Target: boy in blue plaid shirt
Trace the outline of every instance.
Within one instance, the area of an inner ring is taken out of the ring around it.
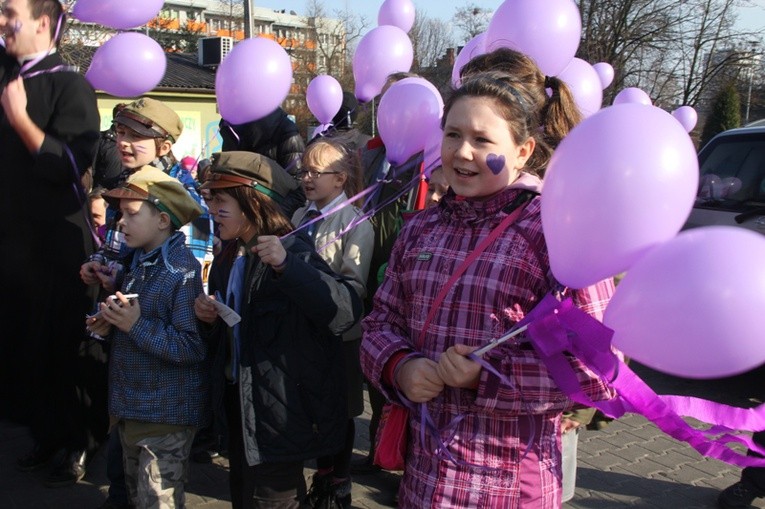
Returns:
[[[183,507],[189,455],[195,431],[208,421],[209,376],[205,367],[207,348],[201,337],[193,308],[194,300],[202,291],[201,268],[184,242],[184,235],[177,230],[201,214],[203,210],[189,195],[180,182],[153,167],[145,166],[131,176],[122,187],[107,192],[104,196],[110,202],[118,201],[121,216],[119,223],[125,244],[133,250],[126,260],[128,269],[120,290],[100,304],[99,315],[87,318],[86,325],[93,332],[111,340],[109,375],[109,413],[117,419],[130,502],[136,507]],[[129,293],[138,295],[133,299],[126,298]]]

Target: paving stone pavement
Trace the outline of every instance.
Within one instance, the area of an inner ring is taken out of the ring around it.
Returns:
[[[717,495],[723,489],[739,479],[739,469],[723,462],[704,458],[687,445],[669,438],[640,415],[628,414],[599,431],[583,431],[580,435],[576,497],[564,505],[564,509],[644,508],[657,509],[691,509],[714,508]],[[6,421],[0,422],[0,509],[95,509],[104,501],[107,488],[103,450],[98,453],[90,464],[85,479],[73,486],[54,489],[45,488],[42,481],[46,472],[22,473],[15,468],[15,460],[32,446],[26,429]],[[634,363],[632,368],[659,394],[691,395],[738,406],[752,406],[752,401],[747,398],[750,388],[762,383],[762,375],[753,373],[721,380],[687,380],[661,374]],[[216,458],[212,464],[192,464],[190,478],[187,488],[187,508],[192,509],[218,509],[229,508],[227,489],[227,463],[225,458]],[[353,507],[368,509],[395,507],[394,496],[399,478],[399,473],[383,472],[372,475],[354,477]],[[367,429],[370,414],[368,403],[365,413],[357,419],[357,458],[361,458],[369,444]],[[309,480],[314,470],[309,463],[304,471]],[[765,508],[765,500],[759,499],[753,507]]]

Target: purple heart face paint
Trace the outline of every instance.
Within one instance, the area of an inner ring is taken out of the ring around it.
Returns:
[[[499,175],[505,167],[506,160],[504,155],[499,155],[491,153],[487,155],[486,163],[487,165],[494,175]]]

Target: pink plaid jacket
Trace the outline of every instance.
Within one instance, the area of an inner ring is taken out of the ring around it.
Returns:
[[[510,212],[502,210],[522,191],[512,186],[486,201],[459,200],[449,194],[438,207],[422,211],[405,224],[393,249],[383,283],[375,295],[373,310],[363,322],[364,334],[361,350],[362,367],[369,380],[393,401],[401,397],[381,380],[386,362],[397,353],[413,351],[434,360],[456,342],[476,347],[504,334],[558,284],[551,275],[542,229],[539,196],[530,201],[516,222],[494,241],[452,286],[429,327],[421,349],[414,346],[437,293],[471,251]],[[406,468],[399,496],[400,507],[454,507],[551,508],[560,506],[560,414],[575,404],[557,388],[544,364],[529,345],[505,343],[484,357],[513,383],[505,385],[494,375],[483,369],[478,390],[448,388],[426,405],[438,427],[444,430],[440,439],[426,432],[424,448],[419,439],[420,419],[410,418],[411,438]],[[600,320],[614,288],[610,280],[572,293],[576,305]],[[574,358],[570,360],[586,393],[593,401],[614,397],[610,388]],[[459,464],[443,460],[433,453],[442,441]],[[446,429],[457,416],[464,416],[454,428]],[[527,452],[527,442],[534,440]]]

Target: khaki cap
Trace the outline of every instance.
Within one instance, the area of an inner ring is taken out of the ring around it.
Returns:
[[[178,115],[170,108],[160,101],[150,98],[141,98],[125,106],[114,118],[114,123],[122,124],[144,136],[154,138],[168,138],[174,143],[178,140],[183,130],[183,125]]]
[[[204,212],[200,205],[191,197],[180,181],[166,174],[154,166],[146,165],[131,175],[122,186],[104,193],[104,198],[112,204],[113,200],[126,199],[144,200],[156,206],[159,210],[168,214],[177,229],[198,217]]]
[[[280,203],[289,192],[298,188],[299,184],[288,172],[272,159],[256,153],[247,151],[229,151],[212,154],[212,164],[206,181],[201,187],[205,189],[215,189],[242,186],[251,187]]]

